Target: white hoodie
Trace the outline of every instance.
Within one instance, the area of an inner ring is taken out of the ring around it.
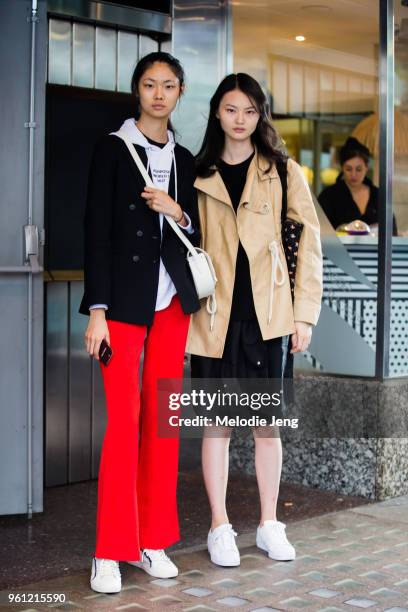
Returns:
[[[129,118],[123,123],[120,130],[125,131],[131,142],[144,147],[148,159],[147,170],[151,174],[154,185],[159,189],[168,193],[171,169],[174,162],[175,198],[177,202],[177,174],[176,161],[174,153],[175,143],[173,133],[168,129],[168,141],[164,147],[160,147],[148,141],[144,134],[137,128],[134,118]],[[159,275],[159,279],[155,311],[164,310],[170,303],[172,298],[176,293],[176,289],[160,257]],[[186,227],[180,226],[189,233],[193,232],[190,218],[184,213],[188,223]],[[159,213],[160,228],[162,233],[164,215]],[[98,307],[108,307],[105,305],[97,304],[90,307],[90,309]]]

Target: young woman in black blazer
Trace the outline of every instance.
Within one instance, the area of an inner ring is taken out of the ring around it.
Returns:
[[[85,338],[87,352],[97,359],[101,341],[105,339],[114,352],[108,367],[101,366],[106,397],[108,420],[99,470],[96,550],[92,565],[91,587],[98,592],[118,592],[122,588],[118,561],[126,561],[159,578],[175,577],[179,571],[163,550],[179,539],[176,497],[178,461],[178,440],[158,436],[157,381],[161,378],[182,378],[183,360],[190,314],[199,309],[199,303],[186,260],[186,249],[162,215],[170,215],[185,232],[191,242],[199,244],[197,203],[194,187],[194,159],[188,150],[175,143],[169,117],[183,92],[185,75],[179,62],[169,54],[158,52],[144,57],[136,66],[132,80],[132,90],[138,104],[138,119],[127,119],[121,128],[132,142],[152,177],[156,188],[147,187],[123,141],[114,135],[106,135],[96,145],[90,170],[85,221],[85,289],[79,312],[90,316]],[[138,386],[140,354],[144,348],[142,390]]]

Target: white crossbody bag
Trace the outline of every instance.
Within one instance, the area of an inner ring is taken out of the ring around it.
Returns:
[[[207,298],[207,311],[211,317],[210,329],[213,330],[214,318],[217,308],[215,296],[215,289],[217,280],[211,257],[202,249],[196,247],[192,244],[181,230],[176,222],[169,215],[164,215],[167,221],[179,238],[187,248],[187,262],[190,269],[197,294],[198,299]],[[135,147],[130,141],[126,133],[119,130],[118,132],[112,132],[111,135],[115,135],[124,141],[147,186],[156,188],[152,180],[138,154]]]

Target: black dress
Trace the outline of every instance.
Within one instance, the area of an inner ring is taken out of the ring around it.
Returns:
[[[288,337],[281,337],[264,341],[261,332],[256,315],[253,297],[248,257],[240,241],[239,244],[236,263],[235,279],[232,300],[231,314],[222,358],[214,358],[191,355],[191,378],[265,378],[282,379],[286,358]],[[237,211],[241,196],[246,180],[248,168],[254,154],[240,164],[228,164],[221,160],[218,165],[218,169],[230,196],[235,212]]]
[[[343,178],[342,172],[338,177],[335,184],[323,190],[318,198],[319,202],[330,222],[335,229],[340,225],[359,219],[370,225],[378,223],[378,208],[379,190],[367,176],[363,182],[369,187],[370,193],[369,199],[365,213],[362,214],[352,196],[351,192]],[[393,234],[397,236],[397,228],[395,218],[393,216]]]

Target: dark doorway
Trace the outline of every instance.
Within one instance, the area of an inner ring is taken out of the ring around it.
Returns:
[[[46,169],[45,178],[46,182],[45,221],[46,235],[45,266],[48,271],[65,270],[83,270],[83,218],[85,206],[88,170],[95,142],[103,135],[117,130],[125,119],[135,115],[135,99],[129,94],[55,85],[47,85]]]

